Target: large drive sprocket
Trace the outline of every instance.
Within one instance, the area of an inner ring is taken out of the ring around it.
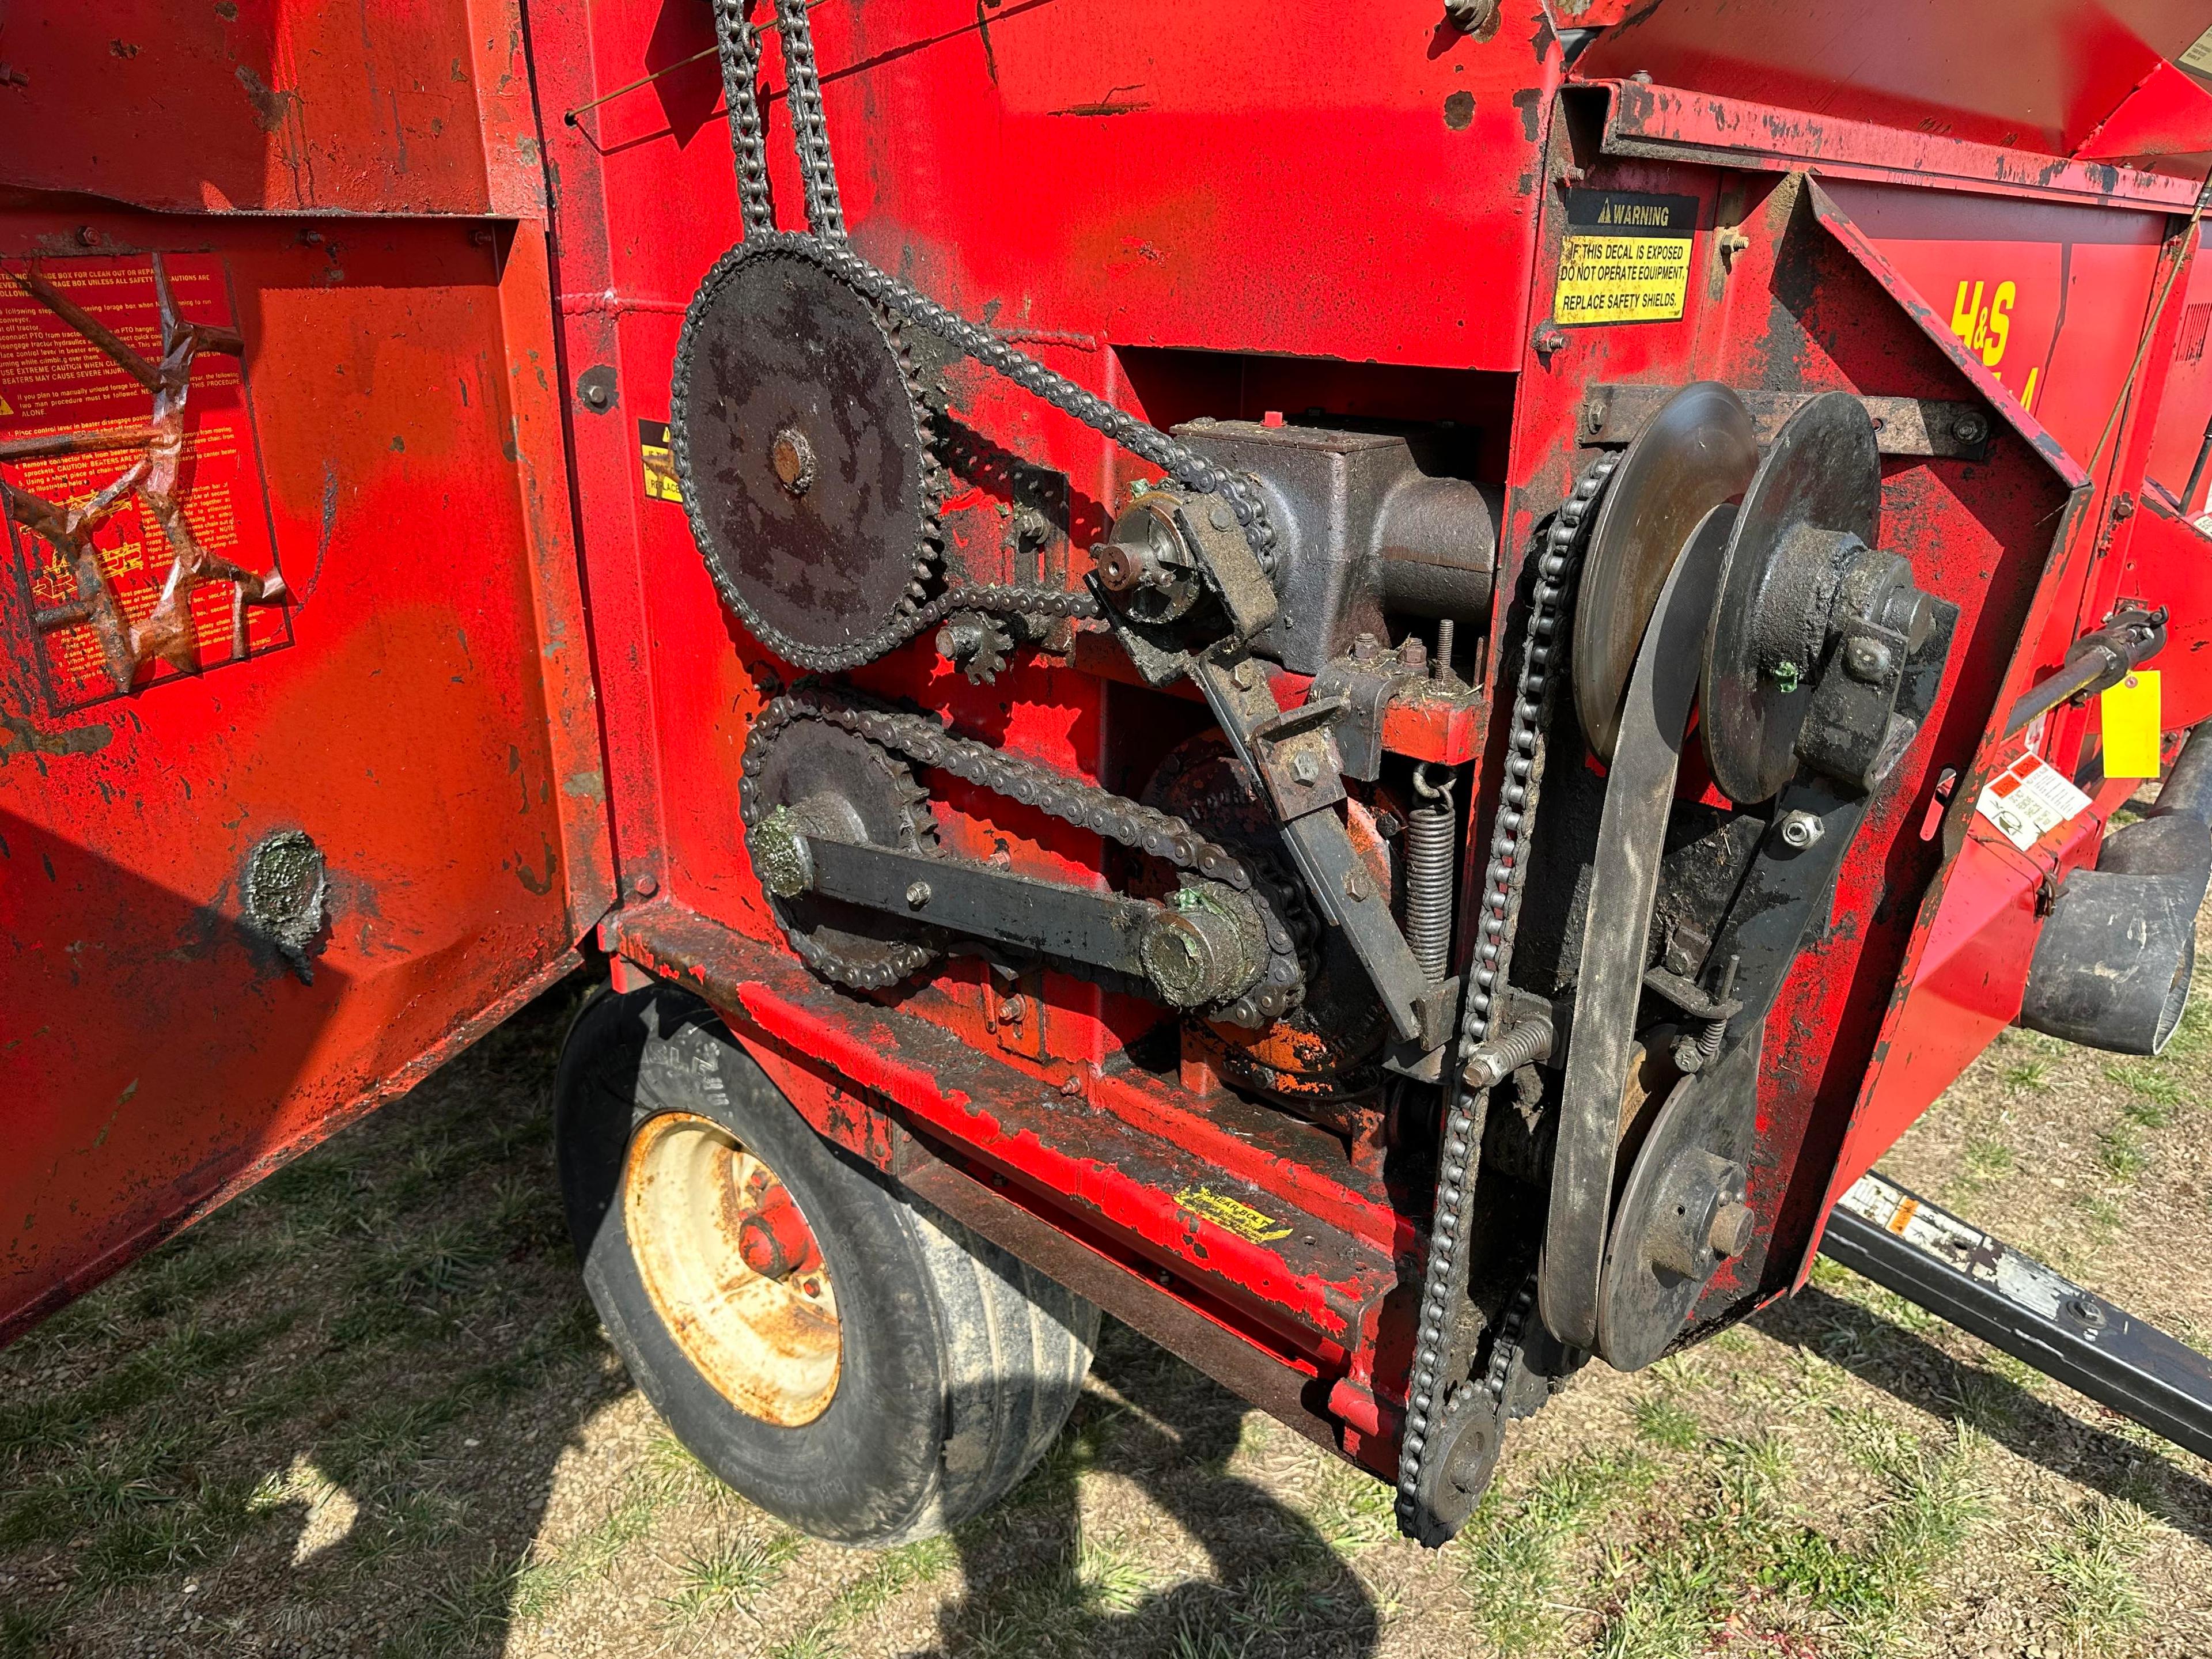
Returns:
[[[719,591],[763,644],[804,668],[838,672],[872,660],[909,635],[940,545],[937,514],[943,483],[913,366],[890,314],[813,262],[773,246],[745,242],[728,252],[709,272],[687,310],[672,378],[671,431],[674,465],[695,538]]]

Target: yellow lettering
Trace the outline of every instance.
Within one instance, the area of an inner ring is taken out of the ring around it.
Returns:
[[[1955,335],[1970,347],[1974,341],[1984,286],[1979,283],[1973,283],[1970,301],[1968,283],[1962,279],[1958,285],[1951,325]]]
[[[1986,341],[1981,350],[1985,366],[1994,368],[2004,356],[2009,331],[2009,312],[2016,299],[2016,285],[2009,281],[1998,283],[1990,306]]]
[[[2021,398],[2023,409],[2032,412],[2040,365],[2031,368]]]

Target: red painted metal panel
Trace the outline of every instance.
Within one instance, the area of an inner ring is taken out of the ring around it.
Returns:
[[[7,1334],[418,1076],[574,960],[573,943],[609,900],[597,730],[550,367],[551,318],[542,229],[422,220],[212,221],[30,202],[0,217],[0,269],[36,267],[135,349],[159,349],[142,273],[174,256],[179,307],[193,323],[235,322],[243,357],[204,359],[212,397],[203,416],[185,404],[181,506],[203,543],[285,584],[241,660],[231,650],[228,580],[203,586],[191,671],[144,665],[125,690],[56,677],[57,664],[99,660],[89,623],[33,616],[57,553],[14,524],[0,592],[0,1337]],[[257,848],[288,832],[305,833],[326,863],[326,920],[295,957],[280,950],[245,890]],[[144,626],[155,586],[131,581],[133,565],[170,556],[150,523],[113,520],[91,543],[131,621]],[[56,341],[0,318],[1,397],[68,387]],[[79,396],[9,429],[16,436],[118,414]],[[81,505],[92,478],[45,483]],[[10,485],[33,489],[29,464],[8,465]]]
[[[1809,4],[1803,0],[1660,0],[1591,44],[1578,68],[1592,78],[1626,78],[1641,71],[1660,84],[1721,98],[1749,100],[1821,116],[2063,155],[2106,118],[2160,62],[2186,52],[2205,27],[2202,8],[2179,0],[2115,0],[2089,7],[2068,0],[1956,0],[1937,6],[1909,0]]]
[[[1611,102],[1603,143],[1611,152],[1775,170],[1816,168],[1825,175],[1923,185],[1933,183],[1961,191],[2104,204],[2130,203],[2186,210],[2197,196],[2197,182],[1950,136],[1941,130],[1892,127],[1836,113],[1814,114],[1750,96],[1718,97],[1667,86],[1626,81],[1604,83]],[[1586,59],[1576,63],[1578,74],[1594,73]]]
[[[0,172],[11,185],[96,195],[149,208],[185,210],[524,215],[542,212],[543,185],[518,0],[403,0],[402,3],[335,8],[303,0],[249,0],[179,7],[156,0],[108,0],[105,4],[15,9],[0,28],[0,56],[10,75],[0,94]]]
[[[2144,491],[2127,546],[2123,590],[2149,605],[2168,610],[2167,641],[2162,652],[2144,665],[2160,672],[2164,727],[2168,731],[2186,730],[2212,717],[2212,537],[2195,521],[2183,518],[2153,490]]]
[[[2125,100],[2075,149],[2078,159],[2114,161],[2130,167],[2169,172],[2200,183],[2212,169],[2212,92],[2194,77],[2170,63],[2160,63],[2130,94]]]
[[[1826,194],[1984,367],[2086,469],[2107,431],[2145,325],[2168,217],[2161,213],[2009,200],[1826,179]]]

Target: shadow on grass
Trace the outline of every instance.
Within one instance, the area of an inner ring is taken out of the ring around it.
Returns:
[[[1860,1304],[1809,1285],[1790,1299],[1772,1304],[1750,1321],[1765,1334],[1830,1361],[1907,1405],[1940,1418],[1959,1417],[2017,1455],[2113,1498],[2136,1504],[2201,1541],[2212,1543],[2212,1486],[2152,1449],[2046,1401],[1995,1369],[1960,1360]]]
[[[557,1462],[590,1420],[630,1391],[580,1286],[561,1212],[544,1096],[579,986],[573,982],[538,1000],[394,1104],[347,1130],[0,1352],[0,1659],[188,1654],[421,1659],[495,1655],[642,1545],[659,1511],[704,1479],[678,1452],[625,1471],[597,1519],[554,1552],[538,1544]],[[1042,1463],[1006,1504],[914,1559],[859,1555],[820,1624],[825,1650],[864,1603],[964,1565],[967,1591],[939,1615],[941,1650],[964,1655],[1368,1656],[1380,1624],[1369,1593],[1311,1522],[1228,1468],[1255,1416],[1243,1402],[1126,1329],[1109,1324],[1091,1391]],[[1077,1481],[1091,1471],[1136,1483],[1156,1501],[1142,1539],[1085,1533]],[[679,1629],[650,1619],[614,1638],[650,1648]],[[704,1626],[676,1645],[720,1652]],[[1389,1487],[1372,1483],[1387,1527]]]
[[[387,1658],[495,1653],[504,1644],[519,1567],[539,1528],[556,1461],[583,1423],[625,1391],[578,1282],[560,1212],[544,1097],[576,985],[544,996],[395,1104],[340,1134],[0,1352],[0,1655],[343,1654]]]
[[[1381,1622],[1368,1589],[1311,1522],[1228,1467],[1261,1413],[1184,1363],[1109,1320],[1092,1373],[1115,1397],[1087,1393],[1048,1457],[1000,1510],[980,1517],[955,1536],[968,1589],[939,1613],[942,1655],[1176,1656],[1176,1659],[1229,1659],[1279,1653],[1350,1659],[1375,1651]],[[1087,1474],[1122,1476],[1141,1486],[1182,1536],[1137,1538],[1086,1531],[1078,1504],[1078,1480]],[[1389,1530],[1390,1487],[1346,1470],[1358,1504]],[[1185,1555],[1184,1539],[1205,1555],[1205,1568],[1179,1560],[1168,1583],[1158,1561]]]

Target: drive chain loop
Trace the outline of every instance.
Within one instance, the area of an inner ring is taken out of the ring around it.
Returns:
[[[740,814],[749,829],[771,810],[750,789],[754,756],[763,755],[784,727],[799,720],[817,720],[929,769],[933,769],[1158,859],[1174,868],[1254,896],[1265,927],[1269,962],[1253,988],[1207,1016],[1234,1024],[1259,1026],[1297,1006],[1305,989],[1291,902],[1279,884],[1229,849],[1202,836],[1182,819],[981,743],[953,736],[933,716],[898,711],[841,686],[809,681],[771,703],[757,721],[748,747],[747,782],[740,790]],[[856,981],[834,971],[834,964],[823,969],[846,984]]]
[[[1161,469],[1186,488],[1218,496],[1229,504],[1263,571],[1272,577],[1276,568],[1276,533],[1259,491],[1248,479],[1204,459],[1197,452],[1017,350],[988,328],[969,322],[866,260],[847,243],[805,0],[778,0],[778,22],[811,235],[775,232],[771,217],[754,218],[755,189],[765,215],[767,183],[757,106],[757,41],[743,19],[748,0],[716,0],[722,65],[729,100],[747,240],[775,245],[810,258],[901,319],[925,327],[959,351]]]
[[[1489,1033],[1497,998],[1506,984],[1528,862],[1523,854],[1533,824],[1542,775],[1542,739],[1561,674],[1567,604],[1595,507],[1618,461],[1610,453],[1589,465],[1559,509],[1545,537],[1525,624],[1517,686],[1510,717],[1504,778],[1483,885],[1475,957],[1467,979],[1456,1048],[1446,1060],[1444,1085],[1449,1099],[1441,1138],[1437,1183],[1401,1443],[1396,1508],[1401,1528],[1410,1538],[1428,1535],[1419,1512],[1424,1450],[1431,1425],[1441,1418],[1452,1382],[1443,1373],[1466,1280],[1466,1238],[1472,1219],[1473,1188],[1491,1091],[1468,1084],[1465,1068]]]

